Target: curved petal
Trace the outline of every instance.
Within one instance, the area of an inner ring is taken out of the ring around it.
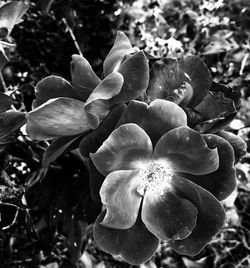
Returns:
[[[163,161],[166,161],[169,166],[175,171],[180,172],[184,172],[193,174],[198,175],[202,175],[210,173],[214,171],[218,168],[219,164],[219,158],[218,154],[217,149],[210,149],[202,137],[202,135],[195,131],[189,128],[184,126],[172,130],[166,133],[157,143],[155,147],[154,153],[154,157]]]
[[[209,148],[217,148],[219,156],[219,166],[217,170],[209,174],[204,175],[200,176],[188,174],[182,174],[182,176],[189,179],[200,186],[212,193],[218,200],[222,200],[229,196],[235,188],[236,184],[236,174],[234,166],[234,153],[232,148],[230,144],[224,139],[215,135],[211,134],[207,134],[202,136],[207,143]]]
[[[247,150],[247,145],[245,141],[238,136],[232,133],[233,132],[224,131],[220,131],[215,134],[225,139],[230,143],[234,150],[235,162],[236,164],[240,159],[240,158],[246,154]]]
[[[93,153],[97,151],[97,150],[108,137],[114,129],[116,124],[124,110],[126,109],[126,105],[124,104],[120,104],[115,107],[111,110],[107,116],[101,123],[97,129],[92,131],[87,135],[84,137],[80,143],[79,148],[80,152],[83,157],[89,157],[89,153]]]
[[[197,209],[191,202],[176,195],[168,183],[163,184],[165,185],[160,185],[157,190],[148,188],[144,197],[142,209],[142,220],[146,226],[148,230],[161,240],[178,239],[183,239],[190,235],[196,224]]]
[[[80,96],[76,93],[70,83],[66,80],[61,77],[53,75],[52,75],[43,79],[39,82],[37,84],[35,88],[35,94],[37,98],[33,103],[33,107],[35,108],[46,102],[48,100],[54,98],[62,97],[66,97],[80,100]]]
[[[33,139],[39,140],[43,140],[50,139],[63,136],[69,136],[79,134],[86,131],[90,129],[90,127],[86,119],[86,114],[83,107],[84,103],[75,99],[67,98],[62,97],[62,98],[51,99],[37,108],[27,114],[27,124],[26,129],[29,136]]]
[[[194,107],[201,102],[206,95],[210,89],[213,79],[209,70],[207,66],[200,57],[192,55],[193,56],[188,56],[183,58],[180,62],[181,67],[188,76],[190,78],[190,82],[193,89],[193,95],[190,101],[187,105],[189,107]]]
[[[196,225],[191,234],[186,238],[182,240],[173,240],[169,241],[169,244],[173,250],[180,254],[192,256],[197,255],[205,246],[219,230],[222,226],[224,222],[225,218],[225,212],[222,206],[214,196],[204,189],[195,184],[190,181],[180,177],[175,176],[172,185],[174,190],[177,195],[189,201],[196,207],[198,211]]]
[[[86,111],[90,116],[88,117],[89,121],[89,123],[92,127],[93,129],[97,128],[99,124],[106,116],[109,112],[110,108],[107,102],[101,100],[106,100],[111,99],[111,98],[119,93],[122,87],[124,81],[123,77],[120,73],[116,72],[114,72],[105,77],[94,90],[87,100],[84,106],[84,107]]]
[[[185,80],[185,75],[183,70],[180,66],[178,59],[167,58],[163,58],[153,63],[150,69],[150,79],[149,84],[147,90],[147,96],[151,102],[152,101],[159,98],[162,99],[170,99],[175,89],[178,89]]]
[[[105,227],[100,223],[105,215],[106,212],[104,210],[97,219],[94,225],[93,230],[93,234],[95,240],[102,250],[113,255],[117,256],[117,255],[127,262],[131,264],[138,265],[143,263],[150,259],[157,249],[159,244],[159,239],[149,232],[138,216],[138,218],[135,224],[132,228],[126,230],[122,230],[110,228]]]
[[[95,154],[90,154],[90,158],[91,158],[98,171],[105,175],[117,170],[128,170],[133,169],[140,168],[141,161],[144,161],[148,159],[152,156],[152,144],[148,136],[145,131],[135,124],[125,124],[114,130],[108,138],[98,150]]]
[[[115,171],[109,174],[104,181],[100,190],[100,194],[102,203],[106,206],[107,212],[101,224],[107,227],[119,229],[126,229],[130,228],[135,224],[137,217],[142,198],[137,192],[137,188],[139,187],[140,183],[140,178],[137,170],[118,170],[120,171]]]
[[[148,85],[149,77],[149,72],[148,61],[146,57],[142,51],[135,54],[124,62],[121,65],[118,69],[118,72],[121,73],[124,78],[124,82],[121,90],[119,94],[114,97],[109,101],[110,105],[118,104],[119,103],[123,103],[137,98],[145,92]]]
[[[94,72],[91,66],[87,60],[83,57],[79,55],[72,55],[71,70],[72,83],[75,90],[83,99],[84,101],[88,98],[92,91],[101,81]]]
[[[117,31],[117,34],[115,39],[114,44],[110,51],[106,57],[103,64],[103,68],[104,76],[106,76],[114,71],[114,70],[121,62],[124,57],[125,56],[135,51],[133,49],[129,39],[127,37],[123,32],[119,31]]]
[[[170,130],[178,127],[187,125],[187,118],[186,114],[182,108],[172,102],[160,99],[156,99],[149,105],[143,102],[133,100],[129,104],[126,110],[117,124],[119,125],[127,123],[135,123],[145,130],[151,139],[152,143],[155,144],[160,138],[164,134]]]

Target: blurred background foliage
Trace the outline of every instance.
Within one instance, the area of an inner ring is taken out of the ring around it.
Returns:
[[[14,101],[12,108],[18,111],[30,111],[34,95],[34,86],[47,75],[56,74],[70,80],[70,63],[72,54],[81,54],[87,58],[99,76],[102,76],[102,63],[112,45],[117,30],[122,30],[127,34],[133,45],[148,52],[157,57],[180,57],[192,54],[199,55],[208,65],[215,81],[231,86],[242,93],[241,108],[236,118],[230,125],[228,129],[247,141],[249,153],[250,122],[250,2],[246,0],[203,0],[83,0],[41,0],[30,2],[30,7],[21,24],[16,25],[11,34],[5,39],[12,45],[4,48],[9,61],[2,70],[0,90],[12,96]],[[33,142],[20,130],[8,137],[1,140],[0,145],[0,206],[2,219],[0,229],[0,268],[34,267],[59,268],[82,267],[133,267],[100,251],[94,243],[91,232],[91,225],[100,211],[101,206],[89,197],[88,173],[78,154],[74,150],[61,156],[47,169],[41,169],[41,162],[44,151],[49,145],[45,142]],[[236,191],[224,203],[227,213],[227,221],[224,228],[217,236],[199,255],[192,258],[178,255],[163,244],[153,259],[142,267],[172,267],[185,268],[236,267],[241,268],[250,267],[250,174],[250,155],[248,154],[237,165],[238,182]]]

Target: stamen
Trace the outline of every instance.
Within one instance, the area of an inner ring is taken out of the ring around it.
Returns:
[[[170,187],[170,182],[172,178],[172,173],[169,167],[166,166],[162,164],[158,163],[154,161],[149,162],[144,168],[140,170],[140,184],[138,188],[137,189],[138,195],[139,193],[143,197],[146,191],[146,190],[155,191],[157,191],[160,195],[162,191],[162,186],[163,184],[166,188],[166,185]]]

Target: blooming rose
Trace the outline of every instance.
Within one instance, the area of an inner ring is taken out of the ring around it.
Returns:
[[[186,114],[179,106],[169,101],[156,99],[150,105],[137,101],[131,101],[116,128],[98,150],[90,156],[96,168],[105,178],[100,190],[101,201],[107,207],[98,218],[94,226],[94,237],[99,246],[105,251],[114,255],[119,255],[126,261],[133,264],[139,264],[144,262],[152,256],[158,247],[159,240],[167,240],[170,247],[178,253],[191,256],[198,254],[219,230],[223,224],[225,216],[223,208],[219,201],[224,199],[233,191],[235,184],[234,154],[232,147],[225,139],[213,134],[201,134],[188,127]]]

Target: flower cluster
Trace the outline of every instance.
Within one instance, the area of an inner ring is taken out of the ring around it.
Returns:
[[[129,263],[139,264],[148,260],[157,249],[160,240],[166,240],[171,248],[180,254],[192,256],[198,254],[219,230],[224,223],[225,213],[220,201],[228,197],[235,187],[235,163],[246,151],[246,144],[235,135],[224,131],[224,127],[233,119],[239,107],[239,95],[228,87],[214,83],[206,64],[198,56],[189,56],[179,60],[166,58],[158,59],[145,52],[134,50],[124,33],[118,32],[115,42],[103,65],[103,79],[98,78],[86,59],[74,54],[71,66],[72,84],[59,76],[51,76],[44,79],[36,85],[36,99],[33,104],[34,109],[27,114],[27,131],[30,137],[37,140],[54,139],[45,155],[47,165],[68,148],[72,143],[76,142],[82,156],[88,160],[90,192],[93,199],[103,204],[105,208],[96,221],[93,229],[95,241],[105,251],[111,254],[120,256]]]

